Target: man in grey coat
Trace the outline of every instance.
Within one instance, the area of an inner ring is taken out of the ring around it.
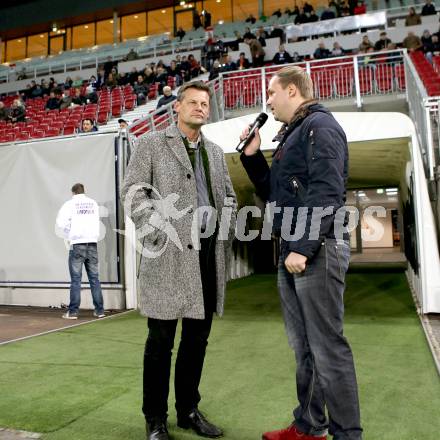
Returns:
[[[142,254],[139,279],[141,313],[148,317],[149,331],[144,353],[143,412],[147,421],[147,440],[168,440],[167,419],[171,356],[178,319],[182,318],[182,333],[175,366],[175,386],[177,425],[185,429],[192,429],[199,435],[212,438],[222,437],[222,431],[206,419],[197,408],[201,398],[198,390],[214,311],[219,315],[223,313],[228,258],[235,224],[236,199],[222,149],[202,136],[201,129],[209,117],[211,93],[209,87],[200,80],[184,84],[178,92],[175,109],[178,114],[177,126],[170,126],[166,130],[147,134],[141,137],[136,150],[130,161],[121,194],[126,213],[134,221]]]

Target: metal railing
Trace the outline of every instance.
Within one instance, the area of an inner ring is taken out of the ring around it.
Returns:
[[[410,57],[405,57],[405,67],[407,83],[408,104],[411,118],[414,122],[419,142],[422,149],[421,153],[424,163],[427,178],[432,182],[435,178],[435,174],[436,168],[439,163],[440,145],[439,141],[440,137],[440,96],[432,97],[428,96],[424,86]]]
[[[395,50],[388,52],[375,52],[367,54],[295,63],[304,68],[311,75],[314,85],[314,93],[316,98],[322,100],[335,100],[354,99],[357,107],[361,109],[364,97],[369,96],[399,93],[405,93],[405,72],[403,63],[405,50]],[[262,110],[266,111],[266,98],[265,93],[270,79],[282,66],[271,66],[268,67],[221,73],[219,78],[220,88],[223,92],[223,109],[228,110],[257,107],[261,106]]]
[[[13,71],[10,70],[8,66],[3,65],[3,70],[0,64],[0,83],[17,81],[24,68],[27,81],[46,75],[61,73],[67,73],[89,68],[98,68],[99,65],[106,62],[108,57],[111,56],[113,61],[123,61],[130,49],[134,49],[137,53],[140,59],[156,58],[164,55],[177,54],[183,52],[202,48],[205,43],[205,39],[198,39],[183,41],[179,41],[175,40],[158,44],[155,42],[149,44],[147,38],[140,38],[127,44],[121,43],[108,46],[95,46],[92,48],[84,50],[73,50],[56,57],[46,57],[40,61],[33,59],[16,63]]]

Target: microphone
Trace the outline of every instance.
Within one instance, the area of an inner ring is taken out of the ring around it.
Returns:
[[[265,124],[268,118],[268,116],[266,113],[262,112],[258,116],[251,126],[250,124],[250,130],[248,136],[237,145],[236,150],[237,151],[241,153],[244,149],[250,142],[253,138],[255,134],[255,130],[258,128],[259,129]]]

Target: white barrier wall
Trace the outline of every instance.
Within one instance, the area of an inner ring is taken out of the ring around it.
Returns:
[[[64,202],[72,198],[71,189],[72,185],[79,182],[84,184],[87,195],[96,200],[100,208],[100,238],[98,250],[101,256],[100,269],[100,280],[105,283],[118,283],[116,219],[117,200],[115,180],[115,136],[111,133],[6,145],[0,147],[0,205],[2,209],[0,233],[0,283],[5,282],[59,283],[71,282],[66,262],[68,253],[63,239],[56,235],[55,222],[58,211]]]

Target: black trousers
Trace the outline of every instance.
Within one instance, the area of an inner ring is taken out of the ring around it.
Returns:
[[[176,408],[178,417],[184,417],[197,407],[201,399],[199,389],[208,339],[211,329],[213,315],[216,305],[215,248],[215,238],[202,239],[199,255],[205,310],[205,320],[182,318],[182,332],[175,367],[175,386]],[[172,352],[178,320],[163,320],[148,318],[148,325],[149,332],[145,346],[143,380],[143,412],[147,422],[151,424],[157,421],[165,421],[167,417],[170,373]]]

